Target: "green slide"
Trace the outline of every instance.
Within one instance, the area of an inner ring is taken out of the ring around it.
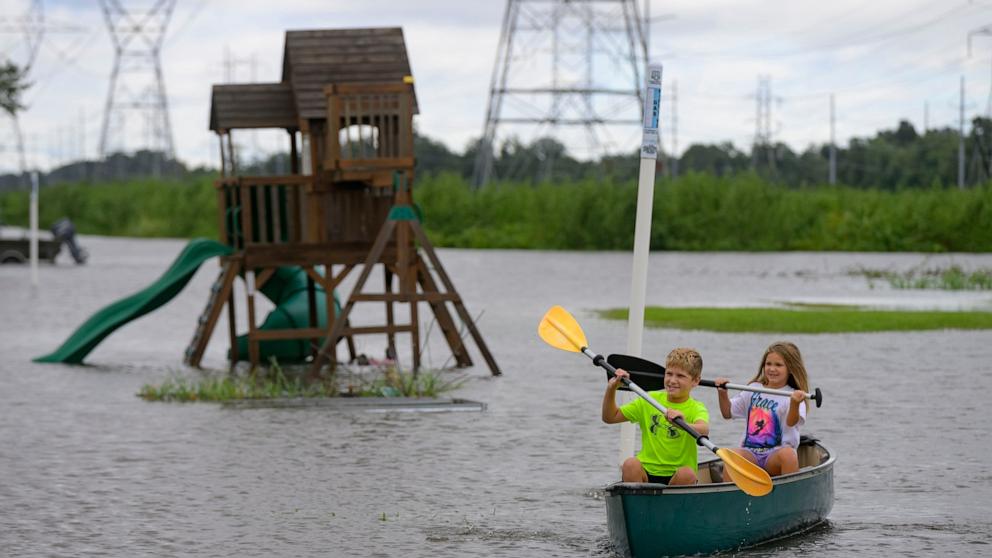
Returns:
[[[170,300],[182,290],[202,263],[211,258],[232,253],[231,248],[213,240],[202,238],[191,240],[165,273],[149,287],[105,307],[92,316],[84,323],[55,351],[50,354],[35,358],[34,362],[54,362],[78,364],[106,337],[121,326],[158,308]]]
[[[165,273],[152,285],[132,295],[106,306],[88,319],[53,353],[35,358],[34,362],[50,362],[78,364],[105,338],[121,326],[154,310],[171,300],[184,288],[202,263],[214,257],[232,254],[232,248],[212,240],[200,238],[192,240],[183,250]],[[308,327],[309,319],[306,273],[300,267],[284,267],[278,269],[259,291],[276,304],[261,326],[262,330],[303,328]],[[308,340],[281,340],[260,342],[260,355],[264,363],[273,355],[282,363],[303,362],[309,355]],[[319,327],[327,328],[326,298],[322,286],[316,285],[317,316]],[[237,338],[240,360],[248,360],[247,336],[242,335]],[[335,293],[335,306],[340,313],[340,304]]]

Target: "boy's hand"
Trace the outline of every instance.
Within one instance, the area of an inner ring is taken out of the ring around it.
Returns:
[[[617,389],[621,386],[621,382],[620,378],[629,378],[629,373],[622,369],[617,369],[614,377],[610,379],[608,385],[610,388]]]
[[[725,384],[729,383],[729,379],[722,377],[718,377],[713,382],[717,389],[723,392],[726,392]]]
[[[672,409],[668,409],[666,413],[666,418],[670,423],[674,423],[677,418],[682,418],[684,421],[684,416],[682,412],[678,410]]]
[[[806,399],[807,395],[804,391],[796,389],[792,392],[790,396],[791,401],[797,404],[802,403]]]

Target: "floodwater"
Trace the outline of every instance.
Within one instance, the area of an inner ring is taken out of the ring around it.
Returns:
[[[451,374],[469,378],[456,396],[487,403],[484,412],[378,413],[327,409],[230,408],[219,405],[148,403],[134,395],[144,384],[187,372],[180,360],[218,268],[210,261],[171,303],[115,332],[88,357],[86,366],[34,364],[30,358],[52,351],[94,311],[155,281],[181,249],[183,241],[82,237],[91,263],[41,265],[39,287],[33,290],[28,266],[0,266],[0,552],[9,556],[199,556],[610,557],[601,488],[615,479],[619,428],[599,422],[604,375],[582,356],[549,349],[535,333],[545,309],[559,303],[575,313],[596,352],[626,352],[626,323],[598,319],[591,311],[628,304],[630,254],[441,250],[440,255],[505,374],[492,379],[476,351],[476,367]],[[836,452],[836,502],[827,524],[807,534],[742,552],[745,556],[992,556],[992,453],[987,437],[992,379],[992,331],[930,331],[926,332],[789,336],[803,351],[812,382],[826,393],[824,406],[811,413],[805,429]],[[650,258],[649,305],[769,305],[785,301],[862,303],[882,307],[992,309],[992,294],[896,290],[847,273],[857,267],[898,270],[955,263],[967,268],[992,267],[992,255],[657,253]],[[672,346],[696,346],[705,358],[704,376],[748,380],[766,345],[782,336],[650,329],[644,333],[645,356],[660,360]],[[736,443],[739,425],[716,418],[716,393],[701,387],[695,392],[715,416],[711,438],[720,446]],[[206,368],[223,369],[227,327],[222,319],[204,360]],[[435,329],[424,364],[442,367],[448,356]],[[381,358],[385,339],[358,338],[359,351]],[[382,314],[378,307],[356,317]]]

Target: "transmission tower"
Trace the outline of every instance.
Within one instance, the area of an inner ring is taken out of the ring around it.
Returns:
[[[528,131],[532,138],[552,137],[568,148],[577,134],[563,135],[558,127],[584,128],[588,156],[600,156],[617,147],[634,149],[639,138],[631,124],[641,124],[640,88],[642,84],[641,71],[646,62],[646,28],[635,0],[507,0],[506,9],[491,80],[486,117],[474,168],[473,185],[480,186],[494,177],[494,150],[499,143]],[[629,145],[618,145],[612,136],[611,127],[628,125],[624,134],[630,136]],[[550,176],[553,154],[547,154],[542,175]]]
[[[158,0],[146,11],[130,12],[117,0],[100,0],[101,8],[113,41],[115,56],[105,108],[99,147],[100,156],[104,158],[112,152],[126,151],[126,147],[141,146],[152,151],[162,153],[169,158],[175,157],[166,91],[160,61],[161,46],[176,0]],[[127,117],[131,115],[141,116],[143,130]]]
[[[752,148],[752,168],[757,168],[761,152],[765,152],[769,167],[774,173],[775,167],[775,150],[773,141],[772,120],[772,100],[782,101],[780,97],[773,97],[771,86],[771,76],[761,75],[758,79],[758,83],[755,96],[756,102],[755,133]]]
[[[4,21],[0,29],[4,32],[13,32],[23,37],[25,50],[24,60],[19,66],[25,79],[26,79],[36,59],[45,32],[44,17],[44,8],[41,0],[32,0],[25,15],[10,23]],[[26,177],[27,163],[23,134],[21,128],[19,115],[15,112],[8,115],[11,123],[18,160],[18,168],[21,175]]]

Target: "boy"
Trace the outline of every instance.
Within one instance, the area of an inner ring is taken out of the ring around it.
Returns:
[[[639,424],[642,434],[641,451],[634,457],[626,459],[622,466],[622,481],[627,482],[648,482],[675,485],[696,484],[698,463],[695,438],[671,422],[679,416],[701,435],[707,436],[709,432],[707,409],[704,404],[690,397],[690,392],[699,382],[702,370],[702,359],[698,351],[688,348],[675,348],[666,358],[664,383],[665,389],[647,393],[667,409],[667,415],[663,415],[646,401],[638,398],[621,407],[616,406],[615,395],[621,384],[620,377],[630,377],[625,370],[617,370],[616,376],[609,381],[603,400],[602,418],[608,425],[629,421]]]

